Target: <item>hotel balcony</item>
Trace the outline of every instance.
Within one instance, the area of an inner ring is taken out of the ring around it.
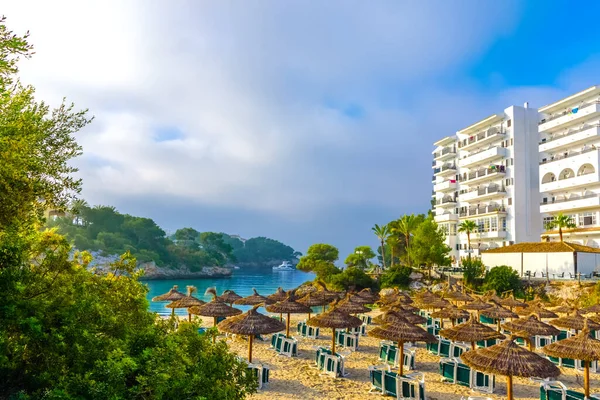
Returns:
[[[570,129],[567,132],[559,134],[558,133],[549,138],[542,140],[539,145],[539,152],[551,152],[572,147],[581,146],[588,142],[600,140],[600,124],[592,124]]]
[[[554,174],[550,173],[542,178],[548,179],[548,176],[551,175],[553,180],[546,182],[542,181],[540,185],[540,192],[545,193],[549,193],[564,192],[570,190],[582,188],[600,184],[600,177],[598,171],[592,171],[588,173],[579,173],[577,177],[572,171],[572,177],[555,180]]]
[[[459,200],[467,202],[480,202],[482,201],[506,196],[506,189],[497,185],[493,185],[491,186],[477,189],[464,193],[459,194]]]
[[[456,166],[454,165],[444,165],[442,166],[434,169],[434,176],[442,176],[455,175],[456,173]]]
[[[451,211],[445,211],[441,214],[435,215],[434,220],[438,223],[447,222],[458,221],[458,215],[455,213]]]
[[[570,159],[568,165],[571,166],[582,165],[590,162],[598,166],[598,149],[594,146],[590,146],[589,148],[579,151],[571,151],[564,153],[558,154],[542,160],[539,164],[540,166],[556,162],[562,160]],[[540,176],[548,172],[546,168],[540,167]],[[574,157],[578,157],[577,159]]]
[[[487,206],[472,207],[468,209],[460,211],[459,216],[461,218],[467,218],[471,217],[487,215],[492,214],[506,214],[506,207],[499,205],[489,205]]]
[[[433,153],[434,159],[435,160],[445,160],[454,158],[456,155],[456,149],[447,147],[441,150],[441,151]]]
[[[563,211],[567,211],[571,212],[572,210],[579,209],[593,208],[600,207],[600,196],[596,193],[592,193],[590,194],[576,197],[572,195],[568,198],[560,197],[561,198],[549,199],[540,203],[540,213],[553,213]]]
[[[434,187],[434,191],[437,192],[445,192],[454,191],[456,190],[458,185],[457,184],[456,180],[452,179],[453,180],[446,180],[440,183],[435,184]]]
[[[476,153],[472,153],[468,156],[459,160],[459,166],[466,167],[475,166],[479,164],[491,163],[506,157],[507,152],[506,148],[500,147],[494,147],[489,149],[483,150]]]
[[[469,172],[466,179],[461,180],[461,182],[470,185],[480,184],[481,183],[498,179],[505,175],[505,167],[502,165],[495,165],[495,166],[484,168]]]
[[[573,108],[554,114],[543,119],[539,123],[539,132],[549,132],[547,133],[555,132],[568,127],[579,124],[588,119],[600,116],[600,101],[593,101],[582,106]]]
[[[439,207],[444,208],[451,207],[455,207],[457,203],[455,198],[453,197],[448,196],[443,198],[436,201],[436,206]]]
[[[493,231],[475,232],[471,233],[471,242],[485,241],[492,239],[501,239],[506,238],[507,234],[506,230],[497,230]],[[467,237],[466,233],[461,233],[461,242],[467,241]]]
[[[485,131],[481,132],[466,139],[466,142],[460,142],[458,147],[462,150],[467,150],[471,149],[488,144],[501,140],[506,136],[504,132],[499,129],[495,127],[491,127]]]

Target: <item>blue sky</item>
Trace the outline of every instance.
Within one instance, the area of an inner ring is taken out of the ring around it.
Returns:
[[[112,204],[123,212],[150,217],[169,230],[184,226],[251,236],[270,236],[303,251],[312,243],[325,242],[339,246],[343,257],[357,245],[377,245],[370,228],[406,213],[427,212],[431,191],[431,143],[504,108],[527,101],[536,108],[600,82],[600,34],[597,29],[598,2],[450,0],[410,1],[335,1],[321,2],[260,0],[252,3],[231,1],[208,2],[180,1],[175,8],[161,1],[60,1],[50,3],[39,1],[10,1],[2,7],[12,30],[30,31],[37,55],[21,65],[23,80],[36,86],[39,97],[56,104],[64,96],[95,115],[95,121],[77,136],[85,152],[76,162],[84,182],[83,196],[92,204]]]

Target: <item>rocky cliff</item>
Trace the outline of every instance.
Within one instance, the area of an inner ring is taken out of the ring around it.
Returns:
[[[203,267],[201,271],[190,271],[188,267],[182,266],[178,268],[158,268],[154,262],[140,264],[139,268],[145,271],[144,276],[140,279],[145,280],[178,279],[211,278],[223,278],[230,277],[232,273],[232,269],[221,267]]]

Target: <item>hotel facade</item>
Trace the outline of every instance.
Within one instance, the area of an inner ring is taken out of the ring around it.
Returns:
[[[483,251],[522,242],[534,242],[542,240],[559,240],[558,232],[548,224],[561,212],[570,216],[576,228],[563,231],[564,240],[593,247],[600,247],[600,86],[595,86],[539,109],[527,107],[512,106],[499,113],[486,118],[434,143],[433,160],[433,199],[435,220],[446,233],[446,242],[451,249],[453,264],[459,263],[461,258],[471,254],[477,256]],[[465,220],[473,220],[477,226],[476,232],[471,233],[471,249],[466,234],[458,232],[460,223]]]

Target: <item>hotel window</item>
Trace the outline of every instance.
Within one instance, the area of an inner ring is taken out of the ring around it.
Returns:
[[[501,217],[500,220],[501,231],[506,231],[506,219],[505,217]]]
[[[491,220],[491,231],[494,232],[498,230],[498,221],[497,217],[492,217]]]
[[[549,230],[553,228],[552,227],[551,225],[555,218],[554,216],[550,216],[548,217],[544,217],[543,220],[543,226],[545,230]]]
[[[484,232],[489,232],[490,230],[490,218],[485,218],[483,219],[484,223]]]
[[[478,219],[476,221],[478,228],[478,232],[484,232],[484,219],[482,218]]]
[[[568,216],[570,221],[575,224],[577,224],[577,214],[569,214],[571,215],[566,215]]]
[[[512,205],[512,198],[508,198],[508,204],[509,206]]]
[[[457,232],[457,225],[455,224],[450,224],[449,227],[449,235],[451,236],[455,236]]]
[[[513,138],[511,138],[510,141],[510,145],[513,146]]]
[[[510,128],[512,123],[513,122],[509,119],[508,121],[507,119],[507,128]]]
[[[578,222],[578,226],[583,227],[583,226],[587,226],[596,225],[596,213],[594,212],[587,212],[585,213],[580,213],[579,215]]]

